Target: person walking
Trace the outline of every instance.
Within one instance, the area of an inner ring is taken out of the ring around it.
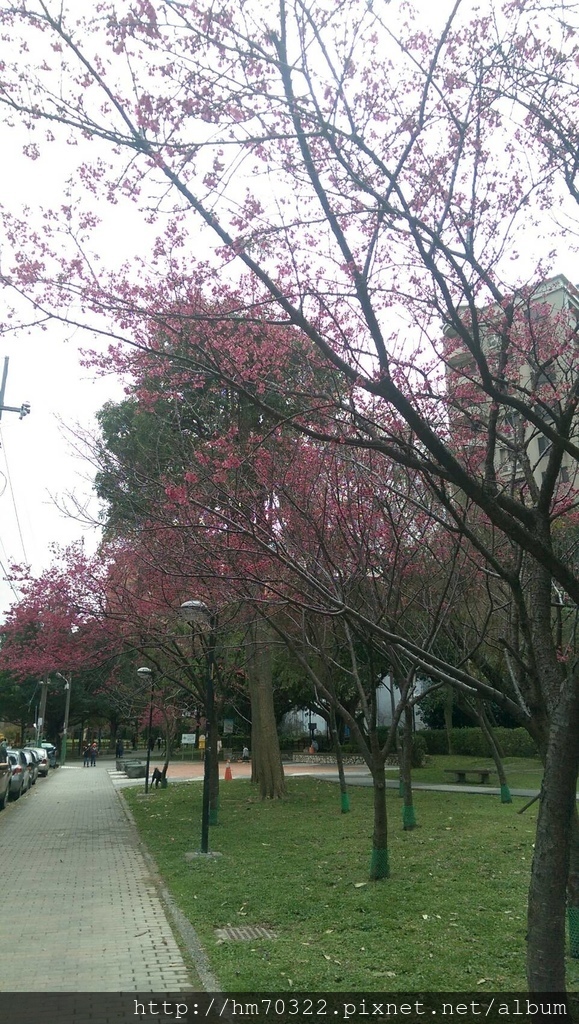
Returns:
[[[83,750],[83,766],[89,766],[90,759],[91,749],[88,743]]]
[[[90,746],[90,766],[96,766],[96,761],[98,750],[96,741]]]

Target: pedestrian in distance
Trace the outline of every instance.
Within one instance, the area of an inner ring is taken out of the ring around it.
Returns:
[[[90,748],[90,766],[96,766],[96,761],[98,750],[96,742],[93,742]]]
[[[245,746],[243,747],[242,756],[242,761],[245,762],[249,762],[249,749]]]
[[[89,766],[91,751],[90,745],[87,744],[83,751],[83,766]]]

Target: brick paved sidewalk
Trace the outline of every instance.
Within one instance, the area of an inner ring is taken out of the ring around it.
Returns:
[[[198,978],[190,975],[173,934],[162,895],[136,831],[109,776],[106,760],[91,768],[68,766],[51,771],[47,779],[39,779],[31,791],[0,813],[0,862],[2,866],[2,913],[0,917],[0,947],[3,951],[0,992],[183,992],[204,990]]]

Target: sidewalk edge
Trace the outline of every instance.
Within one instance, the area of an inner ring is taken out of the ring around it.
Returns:
[[[218,993],[222,991],[218,981],[213,973],[207,956],[192,924],[175,903],[174,899],[164,884],[155,860],[146,847],[141,837],[134,817],[121,791],[113,788],[115,793],[119,800],[126,816],[137,833],[142,853],[151,870],[154,880],[170,924],[189,954],[204,991]]]

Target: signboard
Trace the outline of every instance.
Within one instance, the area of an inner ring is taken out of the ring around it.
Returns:
[[[223,719],[223,734],[228,735],[233,734],[234,721],[231,719]]]
[[[195,734],[182,734],[181,739],[181,745],[195,745]]]

